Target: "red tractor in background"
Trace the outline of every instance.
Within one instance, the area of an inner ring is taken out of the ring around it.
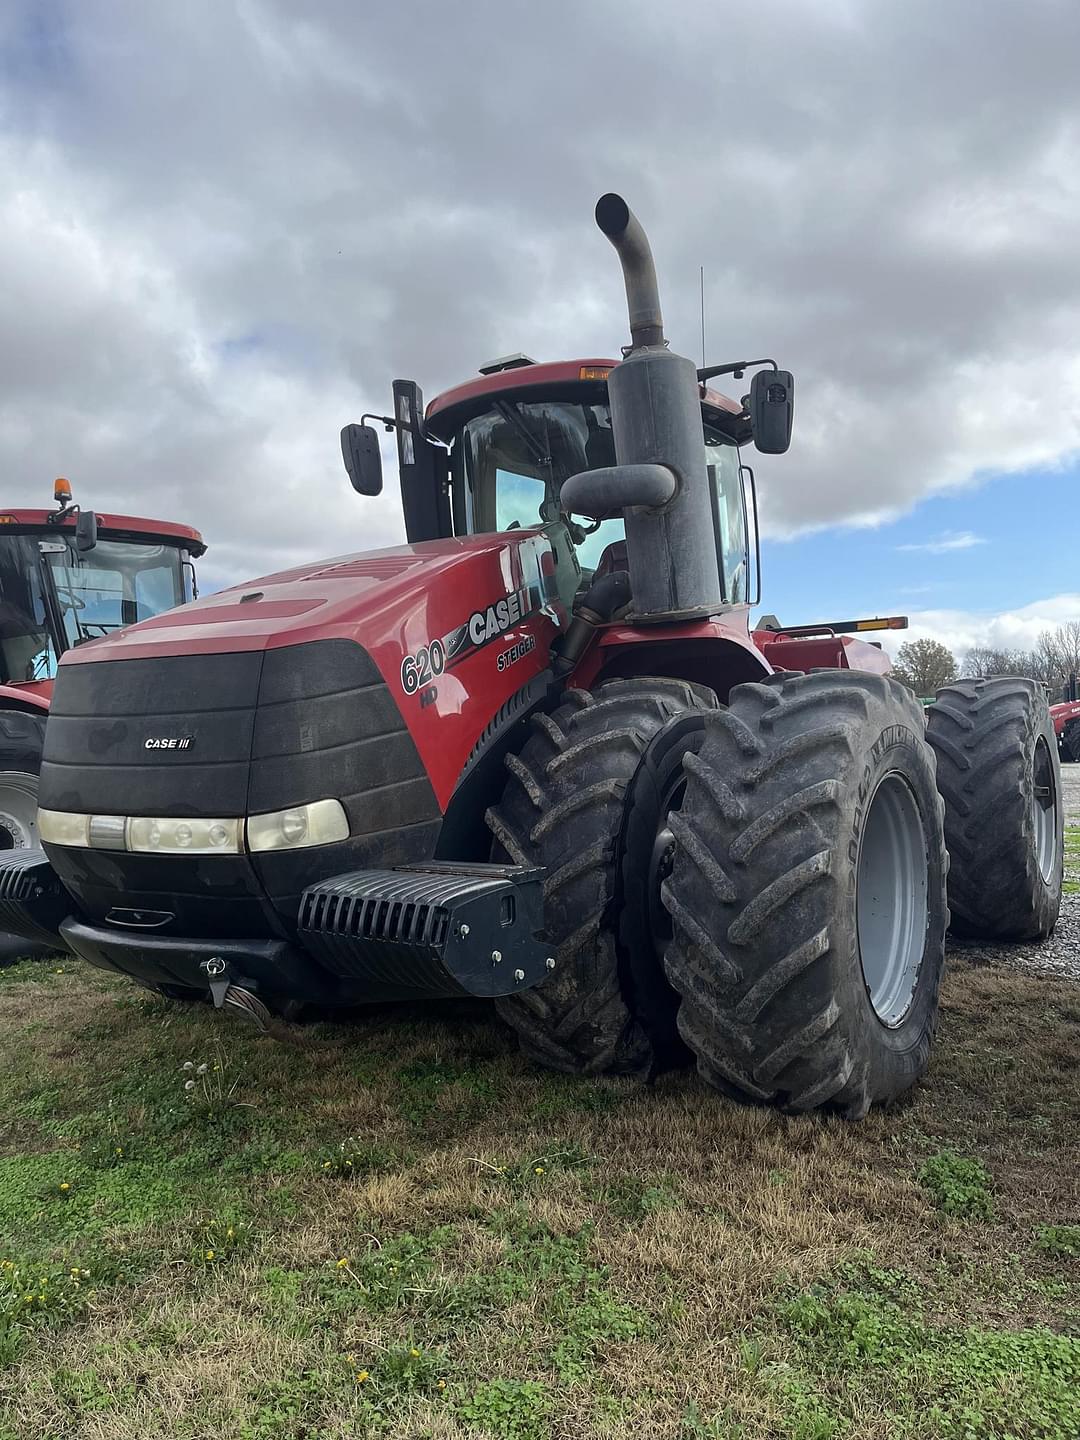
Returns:
[[[0,852],[37,845],[37,793],[46,719],[59,658],[69,649],[195,598],[194,560],[206,551],[199,532],[185,526],[128,516],[95,514],[73,502],[70,483],[61,477],[54,483],[55,510],[11,509],[0,511]],[[12,949],[6,937],[0,937],[0,957]]]
[[[934,1028],[947,925],[946,852],[954,929],[1002,938],[1041,938],[1054,928],[1061,891],[1062,817],[1057,749],[1044,698],[1029,681],[997,680],[949,687],[929,713],[889,674],[883,651],[834,625],[750,631],[757,576],[752,477],[742,447],[783,454],[791,440],[793,379],[768,359],[700,369],[668,349],[647,237],[621,197],[604,195],[595,216],[622,261],[632,337],[623,359],[540,365],[512,356],[424,407],[415,382],[394,382],[394,414],[374,418],[396,433],[407,545],[315,563],[253,581],[72,650],[60,663],[41,774],[40,850],[0,857],[0,920],[176,998],[205,998],[260,1022],[308,1002],[337,1007],[415,998],[492,997],[529,1057],[568,1072],[648,1074],[691,1055],[710,1084],[739,1098],[856,1116],[906,1090],[925,1069]],[[382,489],[378,429],[362,422],[342,432],[346,469],[360,494]],[[711,377],[755,371],[745,404],[704,388]]]
[[[1069,762],[1080,762],[1080,700],[1072,699],[1050,706],[1050,713],[1057,738],[1061,760]]]

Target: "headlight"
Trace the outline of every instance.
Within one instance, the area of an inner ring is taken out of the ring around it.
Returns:
[[[133,817],[127,821],[126,836],[126,847],[129,851],[204,854],[235,854],[240,852],[241,820],[234,818],[222,819]]]
[[[243,852],[245,832],[249,851],[264,851],[319,846],[346,839],[349,835],[349,823],[342,804],[335,799],[326,799],[251,818],[142,817],[105,816],[38,809],[38,830],[41,841],[60,846],[147,853],[210,855],[235,855]]]
[[[312,803],[262,815],[249,817],[246,823],[247,843],[250,851],[262,851],[299,848],[326,844],[348,839],[349,825],[343,806],[335,799],[324,799]]]
[[[87,814],[69,813],[39,808],[37,815],[38,834],[41,840],[55,845],[88,848],[90,843],[89,832],[91,816]]]

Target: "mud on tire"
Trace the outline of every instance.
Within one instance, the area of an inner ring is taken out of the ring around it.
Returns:
[[[717,704],[713,692],[676,680],[649,678],[609,682],[592,693],[572,689],[555,713],[533,717],[533,733],[519,754],[507,756],[508,781],[501,801],[486,817],[494,836],[496,854],[519,863],[546,866],[545,923],[557,965],[550,978],[536,989],[496,1001],[499,1013],[517,1032],[523,1053],[547,1067],[573,1073],[649,1073],[678,1044],[674,1020],[676,1003],[649,935],[647,881],[662,800],[676,778],[681,789],[683,753],[700,742],[704,715]]]
[[[937,754],[938,785],[945,802],[945,836],[950,855],[949,898],[952,931],[961,937],[1028,940],[1049,936],[1057,921],[1062,889],[1063,845],[1063,810],[1058,747],[1045,695],[1034,681],[1016,676],[958,682],[939,690],[927,716],[927,738]]]
[[[925,1069],[936,1019],[947,920],[942,812],[920,706],[902,686],[886,677],[841,670],[779,676],[733,689],[728,710],[709,715],[699,753],[686,757],[687,783],[682,809],[671,820],[677,841],[674,870],[663,891],[675,925],[666,963],[667,975],[681,996],[679,1027],[706,1081],[736,1097],[805,1112],[825,1105],[857,1119],[875,1102],[888,1102],[909,1087]]]

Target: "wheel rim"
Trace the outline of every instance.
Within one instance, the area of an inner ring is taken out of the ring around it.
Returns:
[[[1051,753],[1044,737],[1040,736],[1036,745],[1032,796],[1033,830],[1037,861],[1043,882],[1051,882],[1056,870],[1058,861],[1058,824],[1059,796]]]
[[[25,848],[38,844],[37,823],[37,776],[20,772],[0,772],[0,851]]]
[[[680,769],[669,781],[661,798],[660,819],[655,836],[649,862],[647,908],[650,934],[655,954],[661,958],[673,936],[673,927],[670,915],[662,900],[661,889],[664,882],[671,874],[675,857],[676,843],[670,820],[671,814],[680,808],[686,787],[686,776]]]
[[[899,772],[889,772],[878,783],[866,812],[857,865],[856,892],[857,937],[863,976],[870,1001],[878,1020],[890,1028],[900,1024],[912,1006],[923,954],[928,920],[928,858],[922,822],[913,789]]]

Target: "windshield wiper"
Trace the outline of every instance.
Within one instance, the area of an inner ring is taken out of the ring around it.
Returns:
[[[494,408],[511,426],[524,443],[531,454],[532,459],[542,468],[546,468],[550,476],[552,468],[552,458],[546,449],[532,433],[526,424],[516,403],[505,398],[495,402]]]

